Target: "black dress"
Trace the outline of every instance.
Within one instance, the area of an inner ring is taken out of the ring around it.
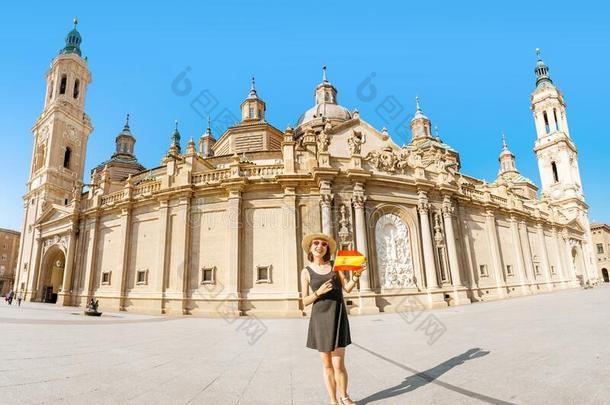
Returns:
[[[330,352],[334,350],[338,347],[345,347],[351,343],[350,331],[346,307],[344,303],[341,283],[335,271],[322,275],[318,274],[308,266],[307,268],[310,278],[310,286],[314,292],[327,280],[332,278],[333,282],[333,286],[332,290],[320,296],[313,304],[309,325],[307,344],[308,348],[315,349],[321,352]]]

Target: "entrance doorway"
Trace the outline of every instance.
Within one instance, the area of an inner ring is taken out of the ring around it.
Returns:
[[[65,256],[62,250],[57,247],[51,247],[45,255],[40,282],[40,292],[41,302],[48,303],[56,303],[58,295],[62,288],[65,263]]]
[[[602,269],[602,274],[604,282],[610,282],[609,274],[607,269],[605,268]]]

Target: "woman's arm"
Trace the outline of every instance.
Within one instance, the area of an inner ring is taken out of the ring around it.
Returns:
[[[317,300],[319,296],[315,293],[309,294],[309,279],[307,269],[302,269],[301,274],[302,297],[303,306],[305,307],[311,304]]]
[[[343,271],[337,271],[337,273],[341,282],[342,287],[344,291],[348,293],[352,291],[352,290],[356,285],[358,281],[360,276],[360,272],[354,272],[352,276],[352,279],[348,282],[347,283],[347,279],[343,273]]]

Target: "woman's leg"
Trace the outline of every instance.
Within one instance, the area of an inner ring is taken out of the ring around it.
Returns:
[[[331,352],[319,352],[322,360],[323,370],[325,381],[326,386],[331,402],[337,402],[336,393],[336,384],[333,366],[333,360],[332,362]]]
[[[347,397],[348,376],[344,361],[345,351],[345,347],[338,347],[331,353],[332,357],[332,362],[335,374],[335,379],[339,389],[340,397]]]

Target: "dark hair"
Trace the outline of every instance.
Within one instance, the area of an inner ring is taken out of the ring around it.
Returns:
[[[330,246],[328,246],[325,254],[323,257],[323,259],[325,263],[330,261],[331,254],[330,251]],[[314,258],[313,259],[313,255],[310,250],[307,255],[308,260],[311,262],[313,262]],[[311,250],[311,245],[310,248]]]

